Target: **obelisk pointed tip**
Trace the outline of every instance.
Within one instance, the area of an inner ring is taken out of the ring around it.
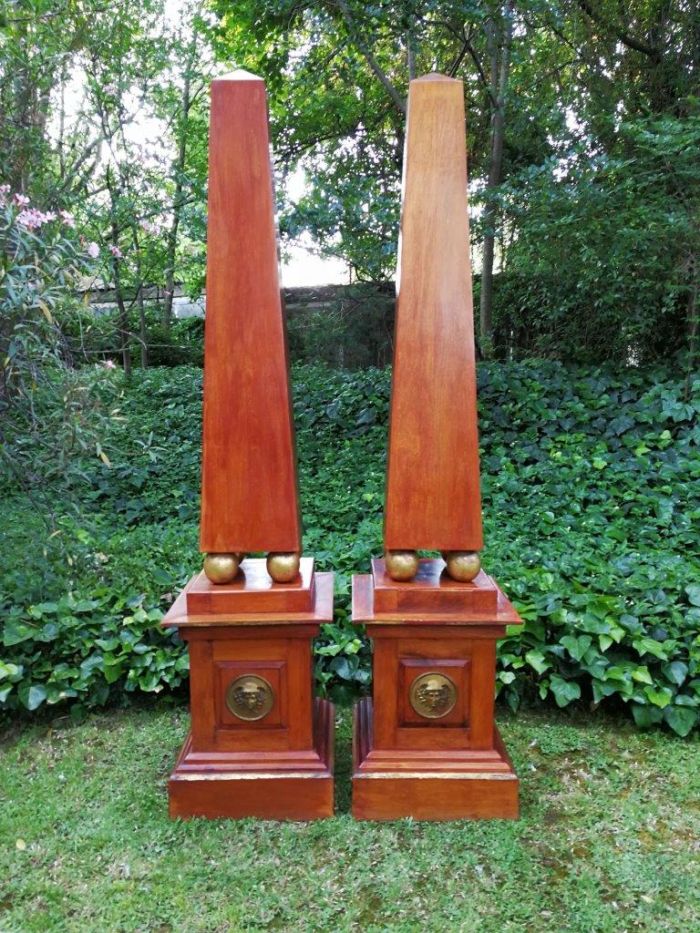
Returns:
[[[421,76],[412,80],[411,83],[438,82],[460,83],[460,79],[456,79],[437,72],[433,72]]]
[[[260,77],[242,69],[237,69],[227,74],[214,79],[215,82],[248,81],[263,82],[263,78]]]

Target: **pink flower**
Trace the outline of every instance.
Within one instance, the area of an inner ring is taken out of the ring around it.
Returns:
[[[39,212],[32,210],[22,210],[17,216],[17,223],[22,226],[30,230],[38,229],[41,226],[42,222]]]
[[[102,366],[106,369],[115,369],[116,365],[113,360],[107,360],[103,361]]]
[[[60,215],[62,222],[71,228],[75,228],[75,220],[73,214],[67,211],[61,209]]]
[[[140,222],[140,226],[143,231],[148,234],[153,235],[157,235],[161,233],[161,228],[160,224],[156,221],[152,221],[145,219]]]
[[[95,242],[89,242],[86,248],[86,251],[89,257],[93,259],[97,259],[99,255],[100,251],[98,244]]]
[[[13,200],[16,205],[20,207],[24,207],[30,204],[30,199],[24,195],[19,193],[15,193]],[[9,185],[8,188],[9,191]]]
[[[120,259],[124,257],[119,247],[113,244],[109,248],[111,253],[114,258]]]
[[[0,205],[4,206],[7,202],[7,196],[10,190],[10,184],[4,184],[0,186]]]
[[[111,83],[104,86],[103,90],[104,94],[109,96],[113,96],[117,94],[118,89],[116,85]]]
[[[36,209],[23,209],[17,216],[17,223],[30,230],[38,229],[45,223],[55,219],[56,215],[50,212],[44,213]]]

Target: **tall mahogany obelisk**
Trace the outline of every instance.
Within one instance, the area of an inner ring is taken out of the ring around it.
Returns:
[[[254,816],[281,819],[312,819],[333,813],[333,706],[314,697],[312,639],[333,615],[333,574],[315,573],[313,558],[302,557],[294,440],[284,316],[280,292],[266,94],[262,80],[242,71],[212,82],[211,103],[202,472],[201,548],[205,552],[204,569],[188,583],[162,622],[176,628],[189,647],[192,727],[168,784],[171,816],[239,817]],[[245,557],[252,552],[264,552],[266,558]]]
[[[464,105],[462,83],[433,74],[411,83],[405,151],[392,390],[384,542],[387,552],[425,550],[476,552],[482,550],[482,536],[476,401],[476,381],[468,218]]]
[[[294,446],[285,329],[279,281],[273,185],[271,173],[265,85],[260,78],[238,71],[231,77],[212,82],[208,214],[202,480],[201,549],[209,554],[234,554],[264,551],[298,554],[301,549]]]
[[[353,621],[365,624],[373,643],[373,695],[357,704],[354,729],[353,814],[362,819],[514,817],[518,811],[518,781],[494,723],[496,640],[520,619],[498,586],[481,568],[482,533],[477,425],[475,360],[467,195],[464,96],[462,82],[433,73],[410,82],[405,152],[384,534],[385,558],[372,561],[372,573],[353,577]],[[421,558],[418,550],[442,552],[442,558]]]

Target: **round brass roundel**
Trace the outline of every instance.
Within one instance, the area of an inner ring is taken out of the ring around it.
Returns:
[[[444,717],[453,709],[457,701],[457,688],[454,682],[447,676],[438,672],[428,672],[415,678],[410,687],[410,699],[411,705],[417,714],[424,718],[437,719]]]
[[[268,681],[257,675],[248,674],[238,677],[229,685],[226,695],[226,704],[231,713],[239,719],[247,721],[254,721],[262,719],[269,713],[274,704],[274,692]]]

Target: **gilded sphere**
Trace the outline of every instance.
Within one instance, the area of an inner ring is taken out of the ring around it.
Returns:
[[[411,550],[401,551],[386,551],[385,558],[386,573],[393,579],[398,582],[406,582],[412,580],[417,574],[419,567],[419,559],[417,553]]]
[[[299,573],[300,563],[300,555],[294,552],[284,553],[268,553],[266,566],[270,576],[276,583],[288,583],[294,581],[297,577]]]
[[[480,570],[481,566],[480,556],[477,552],[461,551],[451,551],[443,553],[443,557],[446,563],[446,569],[449,576],[453,579],[460,582],[470,582],[476,577]]]
[[[206,555],[204,562],[204,571],[208,579],[215,584],[224,584],[232,582],[238,573],[240,562],[238,556],[232,553],[211,553]]]

